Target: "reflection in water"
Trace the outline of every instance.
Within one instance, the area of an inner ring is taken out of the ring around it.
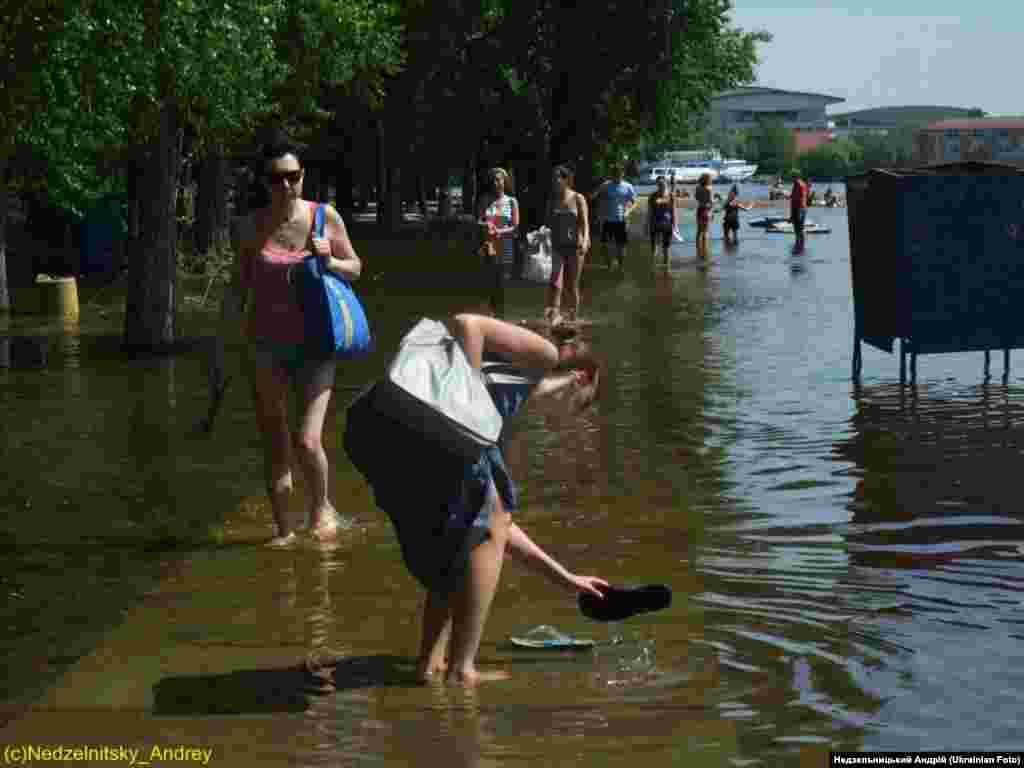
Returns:
[[[974,557],[1018,556],[1024,543],[1024,525],[1014,473],[1024,444],[1024,402],[1006,386],[983,384],[950,396],[927,385],[909,388],[893,385],[859,388],[855,392],[856,412],[851,419],[852,435],[837,445],[836,454],[860,467],[860,478],[848,506],[854,517],[846,533],[857,565],[922,565],[968,554]]]
[[[789,241],[748,230],[734,250],[715,240],[707,269],[694,263],[692,243],[674,248],[669,269],[652,269],[644,240],[631,245],[625,277],[596,268],[585,275],[589,334],[609,361],[605,398],[578,421],[529,412],[513,426],[508,462],[523,491],[518,520],[561,561],[623,583],[669,582],[676,594],[671,608],[608,627],[587,623],[573,600],[522,569],[508,568],[481,649],[481,666],[509,670],[511,680],[466,691],[412,684],[421,591],[404,570],[394,534],[340,449],[345,401],[383,368],[402,333],[421,315],[437,317],[470,300],[428,271],[457,257],[428,243],[410,244],[409,275],[389,265],[394,245],[359,248],[391,271],[360,289],[379,343],[371,357],[341,366],[325,435],[339,509],[355,523],[329,548],[304,538],[290,551],[265,550],[271,519],[262,488],[261,448],[246,387],[233,391],[209,440],[187,434],[208,401],[197,353],[160,361],[125,361],[118,352],[119,320],[99,324],[85,314],[77,336],[46,327],[7,327],[5,334],[45,338],[51,355],[43,370],[0,370],[0,447],[13,470],[0,475],[0,619],[7,628],[0,649],[12,660],[5,701],[55,681],[45,700],[65,722],[25,718],[4,731],[5,742],[56,732],[92,739],[230,744],[218,765],[445,764],[670,765],[821,765],[829,749],[1018,747],[1023,680],[1020,517],[1012,487],[1023,401],[1019,386],[977,388],[978,360],[936,355],[916,391],[869,380],[850,397],[849,360],[852,320],[846,238],[825,235],[810,246],[807,269],[794,273]],[[592,653],[511,652],[504,641],[523,628],[542,624],[598,641]],[[539,316],[543,287],[514,285],[506,302],[512,319]],[[846,232],[845,212],[825,210],[818,216],[836,232]],[[184,318],[201,335],[211,318]]]

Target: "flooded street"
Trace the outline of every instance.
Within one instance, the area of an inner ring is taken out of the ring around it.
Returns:
[[[999,353],[985,384],[982,354],[921,356],[916,388],[898,386],[899,359],[865,346],[862,384],[850,381],[853,327],[846,211],[815,208],[808,219],[833,227],[831,235],[810,235],[804,257],[790,256],[791,238],[743,226],[738,248],[723,249],[719,216],[713,224],[712,265],[696,267],[692,210],[683,213],[685,243],[674,246],[670,269],[652,269],[649,244],[633,234],[624,277],[604,269],[600,244],[584,277],[583,311],[593,342],[609,362],[603,400],[582,419],[567,425],[524,414],[506,455],[523,497],[517,522],[569,568],[626,583],[666,582],[675,590],[671,608],[611,626],[589,623],[572,601],[514,563],[507,563],[481,649],[481,667],[508,670],[512,679],[469,691],[411,685],[422,595],[402,564],[397,538],[341,447],[345,405],[383,366],[414,319],[466,306],[438,276],[456,246],[434,242],[355,243],[371,278],[360,287],[379,345],[371,358],[341,366],[325,430],[335,504],[351,524],[331,548],[305,541],[285,552],[260,547],[273,531],[252,402],[244,379],[233,384],[211,439],[189,434],[206,407],[207,391],[198,349],[162,360],[127,362],[118,353],[122,316],[115,308],[84,305],[82,322],[72,333],[14,315],[0,333],[38,336],[49,353],[43,369],[0,368],[0,566],[2,653],[8,660],[0,743],[110,745],[212,748],[211,765],[299,765],[818,766],[832,749],[1023,749],[1018,714],[1024,706],[1024,518],[1016,481],[1024,445],[1024,358],[1018,353],[1005,386]],[[596,651],[516,651],[507,640],[540,624],[597,641]],[[344,655],[335,675],[338,692],[321,697],[302,690],[301,662],[314,648]],[[510,320],[541,316],[543,288],[516,284],[506,298]],[[208,310],[183,313],[184,336],[209,335],[213,314]]]

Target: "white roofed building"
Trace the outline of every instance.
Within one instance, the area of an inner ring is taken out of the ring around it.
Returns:
[[[778,119],[795,133],[798,151],[804,151],[832,139],[832,127],[825,109],[831,105],[841,103],[844,99],[822,94],[758,87],[744,87],[720,93],[712,99],[710,110],[711,123],[715,130],[728,131],[756,127],[759,121],[767,119]]]

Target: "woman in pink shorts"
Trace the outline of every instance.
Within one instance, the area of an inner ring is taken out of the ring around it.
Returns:
[[[544,318],[553,325],[559,325],[564,320],[575,321],[580,303],[580,281],[585,255],[590,247],[588,208],[585,197],[574,190],[572,170],[563,164],[555,168],[553,176],[553,195],[547,218],[547,225],[551,232],[552,254],[552,269]],[[561,304],[563,285],[565,290],[567,307],[563,315]]]

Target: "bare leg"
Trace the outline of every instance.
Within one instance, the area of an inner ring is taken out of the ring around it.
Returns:
[[[580,294],[579,290],[584,254],[578,250],[575,255],[566,259],[564,278],[566,285],[566,297],[567,309],[571,320],[575,320],[578,313],[580,301]]]
[[[424,605],[422,635],[420,650],[416,666],[416,676],[420,681],[425,682],[445,672],[448,668],[447,659],[452,622],[449,596],[428,592]]]
[[[289,515],[289,502],[293,488],[290,435],[287,417],[287,399],[289,391],[287,376],[283,371],[274,368],[256,367],[254,371],[254,395],[258,425],[263,437],[265,460],[265,482],[277,529],[277,535],[269,544],[280,545],[288,543],[294,536]]]
[[[297,441],[297,451],[309,489],[310,505],[309,526],[315,537],[322,538],[333,536],[337,531],[337,522],[334,509],[328,499],[329,464],[322,442],[323,425],[331,395],[335,372],[335,361],[309,363],[304,370],[300,392],[302,415]]]
[[[447,681],[469,685],[479,682],[482,677],[475,667],[475,662],[489,610],[498,585],[506,546],[511,516],[504,509],[498,497],[490,526],[491,537],[472,551],[463,584],[452,596],[452,620],[450,665],[447,672]]]
[[[562,289],[565,278],[565,260],[553,254],[553,268],[547,291],[547,300],[545,312],[545,320],[555,325],[560,318]]]

